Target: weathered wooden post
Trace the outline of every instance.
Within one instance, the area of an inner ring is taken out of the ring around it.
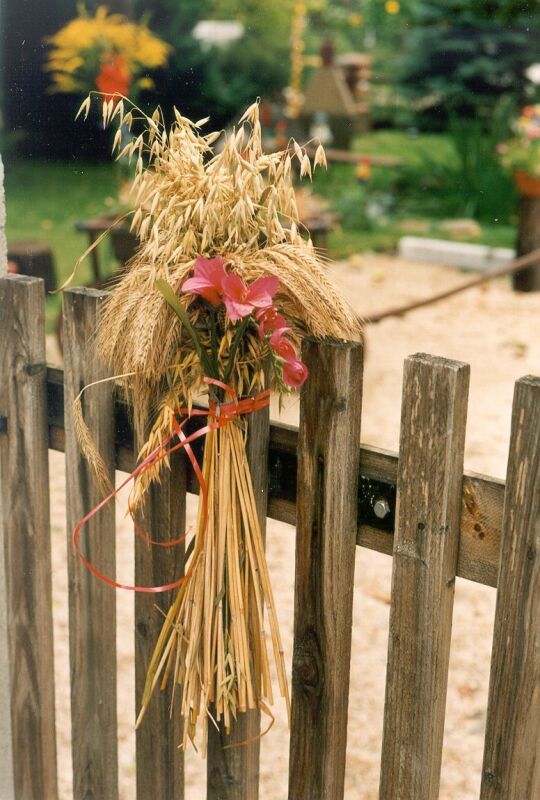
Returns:
[[[294,645],[292,665],[292,706],[290,751],[289,800],[336,800],[343,797],[344,788],[355,555],[357,530],[359,453],[362,398],[363,354],[361,343],[316,342],[304,340],[303,359],[310,371],[310,378],[301,391],[298,443],[297,518],[294,629]]]
[[[404,374],[393,563],[386,692],[379,800],[436,800],[439,790],[454,594],[462,510],[462,479],[469,377],[469,365],[418,353],[405,361]]]
[[[0,527],[0,703],[2,708],[10,709],[10,688],[7,633],[6,584],[4,554],[4,539],[3,532]],[[10,800],[14,797],[12,757],[12,742],[11,719],[10,714],[3,713],[0,717],[0,795]],[[3,164],[0,156],[0,278],[7,273],[7,250],[4,230],[5,224],[5,200],[3,186]],[[0,519],[2,518],[1,497],[0,492]]]
[[[8,669],[4,671],[1,692],[7,700],[2,710],[2,736],[6,733],[4,726],[10,723],[11,757],[4,749],[3,766],[7,771],[7,789],[0,786],[0,798],[57,798],[51,567],[45,340],[45,310],[43,280],[22,275],[0,276],[0,421],[0,550],[3,574],[0,583],[3,607],[3,623],[9,622],[2,649],[2,660],[7,652]]]
[[[522,193],[519,202],[518,223],[517,256],[525,255],[540,247],[540,197]],[[540,291],[540,261],[532,266],[515,273],[513,277],[513,288],[518,291],[527,292]]]
[[[79,520],[103,498],[93,478],[90,468],[80,449],[76,434],[73,403],[82,387],[109,376],[105,367],[88,345],[93,336],[105,293],[92,289],[73,289],[64,293],[63,301],[66,481],[66,502],[68,541],[69,619],[71,693],[71,730],[74,797],[118,799],[116,652],[116,596],[112,590],[83,567],[72,547],[71,532]],[[111,483],[114,479],[114,387],[109,381],[92,388],[85,398],[84,409],[85,419],[105,463]],[[105,574],[114,575],[116,563],[114,506],[109,506],[88,523],[85,554],[98,564]]]
[[[538,623],[540,605],[540,379],[529,375],[516,382],[513,405],[512,425],[501,535],[501,544],[484,755],[480,800],[501,800],[505,798],[531,798],[540,796],[540,627]]]

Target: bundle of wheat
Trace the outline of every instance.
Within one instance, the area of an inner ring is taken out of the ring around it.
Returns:
[[[325,273],[325,264],[300,232],[291,174],[295,161],[302,175],[310,175],[314,166],[325,163],[323,148],[317,148],[313,166],[305,150],[292,140],[285,152],[263,153],[257,103],[251,106],[215,155],[211,149],[221,134],[201,135],[202,121],[194,124],[175,111],[175,122],[167,128],[159,110],[149,117],[120,99],[103,101],[103,122],[117,121],[119,129],[142,121],[143,129],[118,155],[137,159],[133,191],[135,209],[132,223],[141,243],[126,272],[110,294],[97,334],[97,346],[133,404],[136,429],[146,435],[130,503],[132,511],[143,502],[148,487],[168,461],[167,443],[187,444],[179,420],[188,416],[195,400],[206,392],[209,404],[198,519],[185,579],[168,613],[149,669],[139,723],[155,687],[170,680],[181,687],[179,705],[185,723],[183,746],[195,738],[200,719],[204,753],[209,716],[222,720],[227,730],[238,712],[256,708],[269,712],[272,696],[265,618],[267,622],[280,689],[289,709],[289,697],[282,648],[246,452],[246,415],[268,404],[265,377],[269,373],[274,390],[283,393],[300,387],[308,375],[296,352],[301,336],[349,340],[361,337],[361,323],[336,292]],[[99,473],[100,461],[78,408],[77,423],[82,448]],[[89,113],[90,97],[81,108]]]

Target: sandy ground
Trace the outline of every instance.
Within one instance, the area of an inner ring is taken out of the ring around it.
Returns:
[[[528,373],[540,374],[540,295],[518,296],[502,280],[400,318],[391,318],[369,328],[363,409],[362,442],[394,450],[398,447],[403,358],[415,352],[425,352],[465,361],[472,365],[465,468],[504,478],[510,429],[510,416],[514,380]],[[478,797],[495,597],[495,590],[457,579],[440,799],[465,800]],[[346,784],[346,799],[369,800],[377,797],[383,712],[391,559],[360,548],[357,552]],[[366,315],[411,299],[423,297],[464,280],[465,276],[449,268],[420,265],[388,257],[364,255],[334,266],[332,276],[358,311]],[[67,597],[63,455],[51,452],[52,517],[56,675],[60,785],[62,800],[71,798]],[[118,593],[118,641],[120,769],[121,798],[134,799],[133,666],[132,597],[127,593]],[[288,526],[270,521],[268,532],[268,559],[273,581],[286,653],[290,662],[292,642],[294,531]],[[288,738],[283,707],[276,706],[278,721],[261,747],[261,800],[285,800],[287,793]],[[205,764],[193,753],[186,754],[187,800],[204,799]],[[122,565],[122,577],[128,579],[132,568],[132,538],[128,527],[119,514],[118,563]],[[299,407],[293,402],[283,414],[286,421],[295,423]]]

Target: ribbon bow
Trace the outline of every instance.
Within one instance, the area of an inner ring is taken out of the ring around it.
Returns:
[[[178,413],[185,418],[181,422],[174,420],[173,433],[140,462],[132,473],[114,490],[80,520],[73,531],[72,542],[74,550],[83,563],[92,574],[103,582],[113,587],[137,592],[154,593],[161,593],[177,588],[190,577],[193,566],[179,579],[166,585],[149,587],[123,584],[106,575],[96,568],[84,555],[79,544],[81,534],[85,525],[103,508],[131,481],[176,451],[185,450],[199,483],[203,506],[204,519],[208,517],[208,491],[205,479],[198,461],[191,447],[192,443],[212,431],[224,428],[237,418],[260,410],[268,406],[270,401],[270,390],[265,390],[255,396],[239,399],[231,387],[216,379],[204,377],[204,383],[220,388],[231,398],[230,402],[221,404],[210,401],[208,410],[181,408]],[[186,539],[187,532],[177,539],[167,542],[160,542],[150,539],[141,529],[133,518],[132,510],[130,510],[137,535],[150,544],[163,547],[174,547]],[[187,437],[183,429],[191,417],[207,417],[213,420]],[[179,439],[179,443],[167,447],[175,439]]]

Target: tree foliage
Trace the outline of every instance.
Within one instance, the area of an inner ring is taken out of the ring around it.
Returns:
[[[205,18],[211,5],[210,0],[154,0],[150,3],[146,0],[134,0],[134,13],[136,18],[145,16],[151,29],[172,46],[172,52],[166,68],[152,75],[156,87],[151,96],[151,104],[160,103],[166,112],[176,106],[188,115],[202,117],[200,98],[205,86],[207,71],[206,57],[197,41],[193,38],[193,30],[197,22]]]
[[[205,96],[210,108],[219,108],[223,117],[230,117],[240,108],[251,103],[258,96],[268,97],[280,93],[288,83],[290,71],[291,29],[293,14],[294,0],[274,0],[262,3],[257,0],[212,0],[211,19],[226,19],[240,21],[244,27],[244,34],[239,40],[222,49],[211,50]]]
[[[517,104],[525,99],[527,83],[524,73],[527,67],[540,59],[540,3],[536,0],[521,3],[516,0],[488,0],[482,3],[475,0],[418,0],[414,9],[412,29],[405,40],[406,55],[400,70],[402,88],[411,97],[424,100],[426,106],[438,112],[443,120],[451,112],[463,116],[483,116],[487,118],[503,96],[511,97]]]
[[[188,115],[196,118],[210,115],[214,126],[221,126],[229,122],[239,109],[251,103],[255,97],[267,95],[282,89],[287,83],[289,72],[290,40],[293,0],[273,0],[267,4],[253,0],[155,0],[150,4],[145,0],[135,0],[136,14],[147,13],[150,27],[173,46],[174,52],[167,69],[156,76],[156,99],[167,109],[175,105]],[[209,20],[236,20],[244,25],[244,33],[240,39],[223,46],[202,47],[192,34],[198,21]]]

